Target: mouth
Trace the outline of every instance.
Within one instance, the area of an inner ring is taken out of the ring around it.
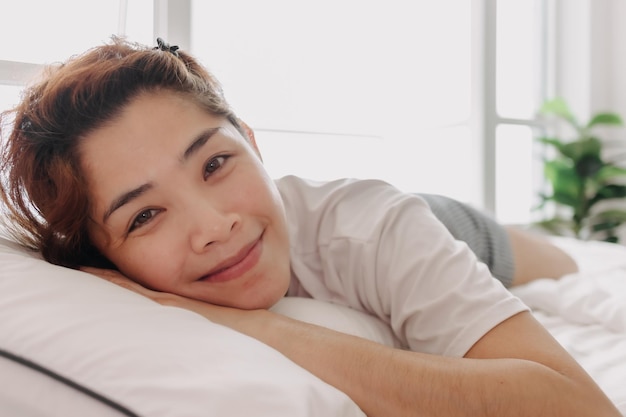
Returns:
[[[205,275],[199,278],[199,281],[215,283],[227,282],[236,279],[240,277],[254,267],[259,261],[262,250],[262,236],[242,248],[238,253],[222,262]]]

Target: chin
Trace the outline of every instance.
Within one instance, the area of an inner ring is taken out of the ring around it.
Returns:
[[[285,295],[287,293],[288,285],[285,285],[284,288],[282,286],[271,293],[267,293],[252,295],[246,299],[242,299],[238,308],[247,310],[264,309],[269,309],[281,300]]]

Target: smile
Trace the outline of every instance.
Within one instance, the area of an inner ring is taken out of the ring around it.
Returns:
[[[259,261],[262,251],[262,238],[259,238],[251,244],[246,246],[238,253],[234,256],[226,260],[219,265],[211,272],[199,279],[199,281],[218,283],[230,281],[238,278],[254,267]]]

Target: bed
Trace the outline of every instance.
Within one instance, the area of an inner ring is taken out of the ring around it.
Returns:
[[[513,290],[513,292],[532,308],[534,314],[552,334],[579,362],[603,389],[616,405],[622,414],[626,416],[626,247],[610,243],[589,241],[584,242],[566,238],[553,238],[554,242],[571,254],[578,263],[581,272],[564,277],[558,281],[550,280],[539,280]]]
[[[0,393],[0,415],[21,417],[118,416],[180,417],[249,415],[303,417],[313,416],[364,417],[363,413],[347,396],[300,368],[272,349],[252,339],[206,320],[188,311],[159,305],[136,294],[82,272],[50,265],[6,239],[0,238],[0,378],[3,388]],[[535,315],[587,370],[626,416],[626,247],[600,242],[584,242],[566,238],[555,238],[555,242],[573,255],[579,263],[582,271],[557,281],[539,280],[513,291],[533,309]],[[391,345],[398,344],[383,322],[347,308],[306,299],[285,298],[275,308],[277,312]]]

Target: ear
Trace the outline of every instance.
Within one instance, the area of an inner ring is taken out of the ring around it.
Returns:
[[[243,120],[239,119],[237,120],[245,133],[250,144],[257,154],[261,160],[262,162],[262,157],[256,141],[254,132]]]

